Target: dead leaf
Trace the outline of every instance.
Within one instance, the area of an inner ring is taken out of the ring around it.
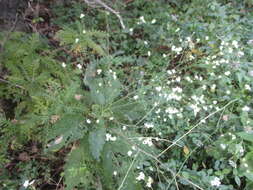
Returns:
[[[52,115],[51,118],[50,123],[54,124],[55,123],[60,119],[60,116],[58,115]]]
[[[29,155],[25,152],[23,152],[19,154],[18,159],[18,160],[23,161],[29,161],[30,159]]]
[[[184,146],[183,148],[183,152],[187,155],[188,155],[190,151],[189,150],[187,146]]]

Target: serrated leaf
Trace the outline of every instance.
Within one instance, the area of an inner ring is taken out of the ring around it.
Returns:
[[[90,160],[88,143],[87,142],[85,137],[84,139],[82,139],[80,144],[77,148],[70,152],[68,156],[67,155],[66,163],[64,167],[64,176],[65,180],[64,182],[66,185],[66,190],[73,190],[75,186],[77,186],[80,184],[84,185],[89,186],[90,181],[91,183],[92,175],[89,170],[89,165],[88,165]]]
[[[89,138],[89,145],[92,156],[98,161],[100,160],[101,150],[102,152],[105,142],[105,138],[106,132],[105,128],[99,128],[101,129],[97,129],[91,132],[90,131]]]
[[[82,115],[67,115],[63,117],[63,118],[56,122],[48,132],[48,135],[46,139],[46,142],[53,141],[48,144],[47,152],[48,151],[56,151],[63,147],[71,142],[75,141],[82,138],[85,134],[86,130],[84,124]]]

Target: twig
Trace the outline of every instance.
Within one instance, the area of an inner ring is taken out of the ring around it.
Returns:
[[[175,141],[168,147],[157,156],[157,158],[158,158],[166,152],[179,141],[189,134],[190,133],[197,127],[201,124],[203,119],[201,119],[199,123],[198,123],[183,135]],[[208,118],[224,109],[229,105],[234,102],[238,100],[239,99],[235,99],[231,101],[222,108],[217,110],[217,111],[214,112],[205,117],[204,120],[208,119]]]
[[[1,79],[0,77],[0,82],[2,82],[10,84],[18,88],[25,90],[25,88],[19,85],[13,84],[11,82],[4,79]]]
[[[139,150],[136,155],[135,156],[135,157],[132,162],[128,169],[126,174],[123,179],[118,189],[119,190],[121,189],[130,171],[133,166],[133,165],[137,158],[139,153]]]
[[[84,0],[84,2],[90,6],[93,6],[93,8],[95,4],[96,4],[100,5],[106,9],[110,12],[116,15],[118,18],[120,22],[122,29],[125,29],[126,28],[124,24],[123,20],[119,13],[119,12],[116,11],[103,2],[104,1],[98,0],[93,0],[93,2],[91,2],[88,0]]]

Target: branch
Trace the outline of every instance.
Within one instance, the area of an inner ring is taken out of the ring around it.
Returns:
[[[84,0],[85,3],[92,7],[95,7],[97,3],[99,5],[100,5],[106,9],[110,12],[116,15],[118,18],[120,22],[122,29],[125,29],[126,28],[124,24],[123,20],[120,14],[118,14],[120,13],[116,11],[100,0],[93,0],[93,2],[91,2],[88,0]]]

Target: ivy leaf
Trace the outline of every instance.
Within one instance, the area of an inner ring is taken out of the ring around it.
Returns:
[[[94,131],[90,132],[89,137],[89,142],[91,153],[94,158],[99,161],[99,159],[105,143],[105,138],[106,132],[105,128],[102,128],[98,129]]]

